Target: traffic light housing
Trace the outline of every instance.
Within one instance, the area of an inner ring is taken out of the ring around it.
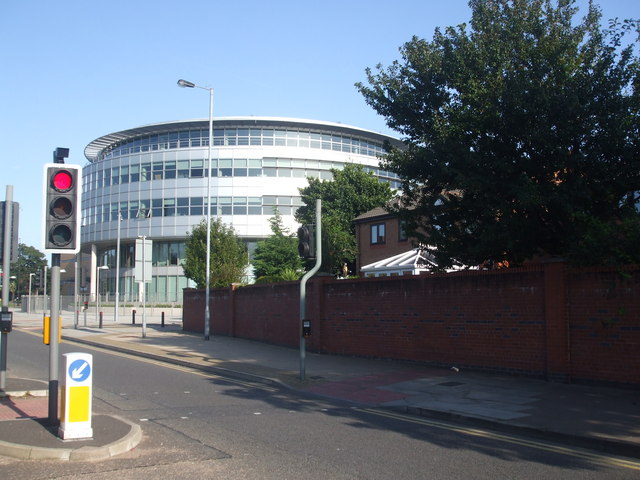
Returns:
[[[40,271],[39,269],[34,277],[34,285],[36,289],[41,289],[43,285],[43,272],[41,268]]]
[[[65,253],[69,254],[78,253],[80,249],[80,206],[81,184],[81,167],[77,165],[53,164],[45,164],[44,170],[43,195],[44,202],[43,209],[43,223],[44,249],[46,253]]]
[[[316,253],[315,238],[315,226],[311,224],[306,224],[301,226],[298,230],[298,249],[299,255],[303,258],[307,259],[311,258],[315,258]]]

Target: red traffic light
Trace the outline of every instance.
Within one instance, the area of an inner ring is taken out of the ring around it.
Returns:
[[[65,192],[69,190],[73,187],[73,176],[69,171],[65,170],[60,170],[55,172],[51,180],[51,184],[53,188],[59,192]]]
[[[77,165],[63,165],[56,163],[52,164],[45,164],[43,183],[44,190],[43,233],[44,248],[46,253],[61,254],[77,253],[80,248],[80,235],[81,167]]]

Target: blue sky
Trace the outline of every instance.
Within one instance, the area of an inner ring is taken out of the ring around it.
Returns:
[[[13,200],[20,203],[20,242],[42,250],[40,237],[42,165],[51,161],[53,150],[58,146],[71,148],[68,163],[85,164],[84,149],[89,142],[105,134],[142,125],[173,120],[208,117],[208,92],[176,87],[179,77],[214,89],[214,116],[280,116],[339,122],[381,132],[393,134],[355,89],[354,83],[365,80],[365,68],[381,63],[386,66],[399,57],[398,48],[414,35],[431,40],[434,29],[467,22],[471,16],[467,0],[322,1],[258,0],[232,1],[208,0],[152,1],[130,0],[26,0],[6,2],[0,8],[0,51],[3,73],[0,77],[0,163],[3,171],[0,198],[5,199],[6,185],[13,185]],[[600,0],[605,19],[640,17],[638,0]]]

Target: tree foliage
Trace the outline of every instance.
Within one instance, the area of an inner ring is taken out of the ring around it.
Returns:
[[[248,266],[248,255],[246,246],[237,236],[232,227],[226,225],[219,219],[212,219],[211,223],[210,246],[210,287],[225,287],[235,283],[241,283],[245,276],[245,271]],[[183,268],[185,276],[195,282],[197,288],[206,288],[206,238],[207,230],[206,219],[202,222],[193,228],[192,232],[188,234],[185,244],[185,261]]]
[[[296,280],[299,276],[297,272],[301,272],[303,268],[303,264],[297,249],[297,238],[284,227],[279,211],[275,209],[274,216],[269,219],[272,235],[265,239],[258,242],[253,257],[253,262],[254,274],[257,280],[263,279],[272,281],[285,280]]]
[[[323,253],[323,270],[333,273],[341,269],[344,262],[351,263],[355,261],[357,250],[355,235],[355,228],[352,222],[359,215],[376,207],[384,206],[393,196],[392,191],[388,184],[379,182],[372,172],[366,172],[361,165],[347,164],[342,170],[332,169],[333,180],[322,180],[315,178],[308,178],[309,186],[300,189],[303,205],[296,211],[295,218],[301,223],[315,223],[315,205],[318,198],[322,200],[322,231]]]
[[[18,245],[18,260],[10,265],[10,275],[16,277],[16,289],[14,293],[17,296],[28,295],[29,283],[29,274],[32,273],[36,274],[48,265],[45,254],[33,247],[20,243]],[[32,293],[36,292],[32,284]]]
[[[601,11],[592,3],[581,19],[574,0],[471,0],[471,23],[436,31],[431,42],[415,37],[401,48],[402,61],[395,61],[388,68],[367,69],[368,85],[356,84],[366,101],[406,138],[407,150],[392,149],[383,166],[401,176],[405,204],[414,209],[399,212],[409,220],[409,230],[425,232],[419,237],[437,248],[437,259],[445,267],[457,260],[469,265],[505,260],[515,265],[540,254],[564,256],[578,263],[640,262],[640,249],[637,245],[640,228],[637,206],[640,189],[639,114],[640,63],[637,52],[637,21],[611,21],[608,28],[601,27]]]

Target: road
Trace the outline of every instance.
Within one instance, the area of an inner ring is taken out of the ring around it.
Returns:
[[[625,462],[600,454],[448,423],[321,399],[268,385],[250,383],[116,353],[63,342],[60,353],[83,351],[93,354],[94,412],[117,415],[142,425],[144,439],[135,450],[106,461],[91,463],[24,461],[0,457],[0,477],[4,480],[25,479],[174,479],[346,479],[522,479],[533,478],[556,479],[637,479],[640,475],[640,462]],[[48,347],[42,345],[40,337],[14,330],[9,339],[9,375],[48,380]]]

